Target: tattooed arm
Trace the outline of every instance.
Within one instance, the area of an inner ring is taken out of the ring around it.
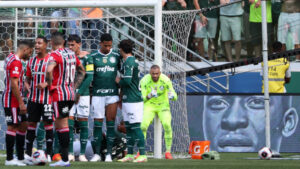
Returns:
[[[57,65],[56,62],[52,61],[48,63],[46,74],[46,81],[49,87],[50,88],[52,84],[53,76],[53,71],[56,65]]]
[[[78,67],[77,65],[77,74],[75,80],[75,89],[77,89],[80,85],[85,77],[85,70],[82,64],[81,63]]]

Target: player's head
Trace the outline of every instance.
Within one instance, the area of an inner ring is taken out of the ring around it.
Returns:
[[[71,34],[73,35],[69,35],[67,42],[69,49],[70,49],[76,53],[77,55],[80,51],[81,43],[81,38],[76,34]]]
[[[281,52],[282,51],[282,47],[283,47],[282,43],[278,41],[274,42],[272,45],[272,49],[274,53]]]
[[[54,50],[58,48],[56,47],[63,46],[64,46],[65,41],[64,38],[63,34],[59,32],[54,32],[51,36],[51,41],[52,49]]]
[[[255,152],[265,145],[265,123],[264,96],[260,95],[248,96],[250,95],[237,96],[229,95],[225,96],[220,95],[204,96],[203,123],[203,127],[205,139],[211,141],[211,149],[221,152]],[[297,127],[298,121],[298,116],[296,110],[291,106],[292,98],[289,96],[272,96],[270,100],[270,113],[271,131],[272,135],[271,140],[271,149],[279,152],[282,136],[288,137],[294,133]]]
[[[33,46],[32,42],[31,42],[27,40],[22,40],[24,41],[20,41],[18,44],[17,54],[20,58],[21,59],[28,60],[32,54],[33,50]]]
[[[103,33],[100,39],[100,47],[101,45],[100,51],[104,54],[108,54],[112,48],[112,36],[110,34],[106,33],[104,35]]]
[[[123,55],[123,53],[126,54],[132,54],[133,49],[133,45],[134,45],[132,41],[128,39],[124,39],[126,40],[122,40],[119,44],[119,47],[121,55]]]
[[[156,82],[158,81],[161,73],[160,68],[158,65],[152,65],[150,69],[150,74],[151,76],[153,81]]]
[[[38,36],[35,40],[35,52],[37,55],[41,55],[42,54],[47,53],[47,49],[48,39],[47,41],[46,37],[42,36]]]

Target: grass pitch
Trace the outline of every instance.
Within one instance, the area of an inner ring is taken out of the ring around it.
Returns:
[[[181,159],[167,160],[149,159],[147,163],[120,163],[116,162],[110,163],[99,162],[95,163],[87,162],[71,162],[71,168],[76,169],[101,169],[99,168],[108,169],[293,169],[300,168],[300,160],[287,159],[277,160],[263,160],[253,159],[253,158],[257,158],[257,153],[220,153],[221,160],[201,160]],[[21,168],[19,167],[8,167],[4,165],[5,158],[1,156],[0,161],[0,169],[9,168],[13,169],[16,168]],[[47,165],[45,166],[28,166],[24,168],[34,168],[32,169],[43,168],[45,169],[50,168],[54,168]],[[280,154],[284,157],[290,157],[298,154],[286,153]],[[251,160],[245,158],[252,158]]]

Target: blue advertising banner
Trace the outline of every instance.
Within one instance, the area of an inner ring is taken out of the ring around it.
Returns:
[[[256,152],[261,148],[265,146],[265,122],[264,99],[264,95],[242,94],[226,95],[187,95],[188,122],[191,140],[210,140],[210,149],[220,152]],[[300,130],[299,125],[300,99],[300,95],[270,95],[271,137],[271,147],[273,151],[282,152],[300,152]]]

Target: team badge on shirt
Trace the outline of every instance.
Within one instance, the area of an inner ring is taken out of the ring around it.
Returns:
[[[115,63],[116,61],[115,57],[111,57],[110,60],[111,63]]]
[[[103,63],[107,63],[107,58],[103,58]]]
[[[18,67],[15,67],[14,71],[11,73],[15,74],[19,74],[19,70]]]

